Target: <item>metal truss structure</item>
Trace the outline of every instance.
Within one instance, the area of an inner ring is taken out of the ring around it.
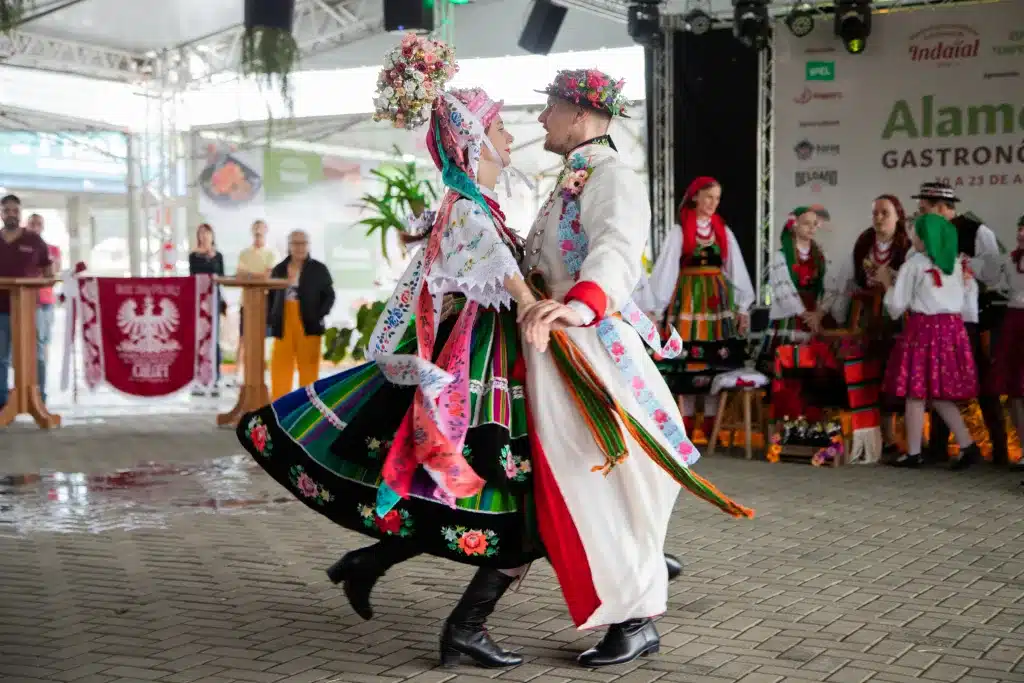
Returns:
[[[141,54],[63,39],[47,37],[25,32],[19,32],[12,35],[0,34],[0,62],[7,66],[12,66],[79,75],[98,79],[127,82],[135,82],[144,77],[151,59]]]
[[[653,259],[657,257],[669,229],[674,224],[675,170],[674,148],[675,144],[675,123],[673,98],[674,70],[674,50],[675,32],[665,31],[657,46],[652,48],[650,54],[653,64],[653,75],[650,90],[653,100],[649,103],[651,128],[648,134],[651,164],[650,177],[652,200],[652,230],[650,244]]]
[[[755,305],[768,305],[770,301],[769,268],[774,243],[774,88],[774,49],[770,47],[759,52],[758,114],[757,193],[756,221],[757,233],[754,286],[756,291]]]
[[[381,4],[372,0],[297,0],[295,9],[293,33],[300,51],[300,57],[307,57],[327,51],[383,31],[382,16],[368,12],[369,7]],[[170,59],[182,65],[178,72],[183,77],[178,87],[204,84],[223,74],[236,72],[240,59],[244,29],[238,26],[178,47],[171,51]],[[371,21],[366,16],[375,16]]]
[[[141,53],[19,31],[11,36],[0,35],[0,64],[82,76],[103,80],[145,85],[156,82],[175,88],[191,87],[207,83],[226,74],[235,75],[240,61],[244,27],[235,27],[159,52]],[[297,0],[295,10],[293,34],[299,47],[301,57],[308,57],[383,31],[381,14],[370,9],[380,4],[371,0]]]

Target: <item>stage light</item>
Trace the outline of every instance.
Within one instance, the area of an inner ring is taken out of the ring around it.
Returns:
[[[734,35],[740,42],[749,47],[759,50],[766,48],[771,34],[771,27],[768,13],[767,0],[733,0],[734,10]]]
[[[852,54],[859,54],[865,50],[867,39],[871,32],[872,13],[870,0],[840,0],[835,9],[835,17],[834,32],[842,41],[847,51]]]
[[[797,37],[804,37],[813,32],[815,24],[812,6],[806,3],[797,3],[792,9],[785,19],[785,22],[792,34]]]
[[[660,0],[642,0],[629,5],[627,15],[627,27],[628,35],[637,43],[644,46],[653,46],[657,44],[661,36],[660,14],[658,5]]]
[[[686,12],[683,17],[685,30],[696,35],[701,35],[706,33],[711,29],[713,22],[710,12],[710,3],[705,0],[688,0],[686,7]]]

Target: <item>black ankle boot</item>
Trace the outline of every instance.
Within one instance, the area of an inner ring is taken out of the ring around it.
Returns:
[[[660,648],[660,639],[653,621],[649,619],[634,619],[612,625],[597,646],[585,652],[578,657],[578,663],[585,667],[596,667],[616,665],[631,662],[639,657],[657,653]]]
[[[440,644],[441,666],[450,667],[458,665],[462,655],[466,655],[478,665],[485,668],[504,668],[521,664],[523,660],[521,656],[503,649],[490,638],[485,626],[486,620],[493,612],[498,602],[515,579],[495,569],[481,568],[476,573],[465,592],[446,622]]]
[[[668,574],[668,580],[671,581],[678,577],[681,573],[683,568],[679,559],[672,555],[666,553],[665,558]]]
[[[337,562],[326,570],[329,579],[335,584],[342,583],[345,594],[355,612],[365,620],[370,620],[373,616],[370,596],[376,581],[394,565],[418,555],[419,551],[414,549],[410,543],[385,538],[376,544],[347,553]]]

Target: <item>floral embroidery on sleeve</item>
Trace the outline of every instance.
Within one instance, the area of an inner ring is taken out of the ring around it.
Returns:
[[[273,444],[267,426],[259,416],[255,415],[249,421],[246,428],[246,437],[261,456],[269,458],[272,454],[273,448]]]
[[[303,467],[297,465],[290,468],[290,479],[292,484],[299,493],[305,498],[315,501],[317,504],[322,505],[333,500],[333,495],[306,473]]]
[[[485,529],[469,529],[463,526],[455,526],[453,527],[442,527],[441,532],[447,542],[450,550],[469,556],[481,555],[487,557],[492,557],[499,553],[499,537],[494,531]]]
[[[389,536],[408,537],[414,533],[414,521],[408,510],[396,508],[389,511],[382,517],[377,515],[371,506],[361,504],[357,507],[366,528],[371,529],[375,527],[382,533]]]

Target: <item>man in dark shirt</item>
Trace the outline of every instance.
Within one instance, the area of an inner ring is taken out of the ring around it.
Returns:
[[[0,231],[0,277],[51,277],[54,270],[47,245],[39,235],[21,226],[21,203],[18,197],[8,194],[0,202],[0,215],[3,221],[3,227]],[[12,327],[9,291],[0,289],[0,408],[7,403],[12,347]],[[45,378],[39,378],[40,385]]]

